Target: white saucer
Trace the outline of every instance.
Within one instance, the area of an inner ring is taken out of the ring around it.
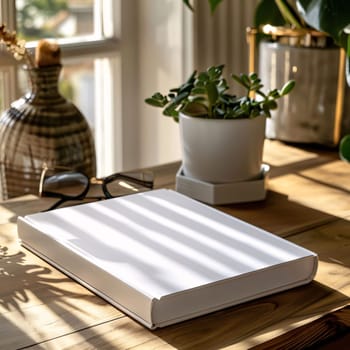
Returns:
[[[182,167],[181,166],[176,175],[176,191],[205,203],[213,205],[218,205],[249,202],[263,200],[266,196],[267,181],[270,169],[269,165],[263,163],[261,170],[261,176],[257,179],[245,181],[221,184],[214,184],[195,179],[184,175]]]

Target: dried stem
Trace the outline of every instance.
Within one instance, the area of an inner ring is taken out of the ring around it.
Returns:
[[[11,52],[16,60],[24,60],[27,64],[31,68],[35,66],[33,58],[31,53],[26,49],[24,40],[19,40],[17,39],[17,35],[15,31],[12,32],[7,30],[5,25],[3,23],[0,27],[0,41],[4,43],[7,47],[7,50]]]

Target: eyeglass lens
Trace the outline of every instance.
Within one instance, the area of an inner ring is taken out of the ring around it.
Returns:
[[[55,193],[69,197],[76,197],[82,194],[86,189],[89,184],[89,179],[83,174],[77,172],[71,171],[65,171],[53,174],[47,173],[45,178],[43,182],[43,193]]]

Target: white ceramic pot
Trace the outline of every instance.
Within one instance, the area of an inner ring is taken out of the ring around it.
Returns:
[[[182,147],[182,165],[185,176],[212,183],[227,183],[252,179],[259,177],[261,170],[265,131],[266,118],[262,116],[250,119],[211,119],[192,117],[180,113],[180,135]]]

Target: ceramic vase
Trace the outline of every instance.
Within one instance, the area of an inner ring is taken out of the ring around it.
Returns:
[[[89,176],[95,176],[96,170],[95,150],[93,137],[86,119],[74,104],[68,101],[58,92],[58,81],[62,65],[56,65],[47,67],[33,68],[25,68],[28,74],[30,85],[30,92],[11,104],[10,108],[4,112],[0,118],[0,198],[5,199],[30,193],[37,194],[43,162],[50,166],[64,166],[76,169],[85,173]]]

